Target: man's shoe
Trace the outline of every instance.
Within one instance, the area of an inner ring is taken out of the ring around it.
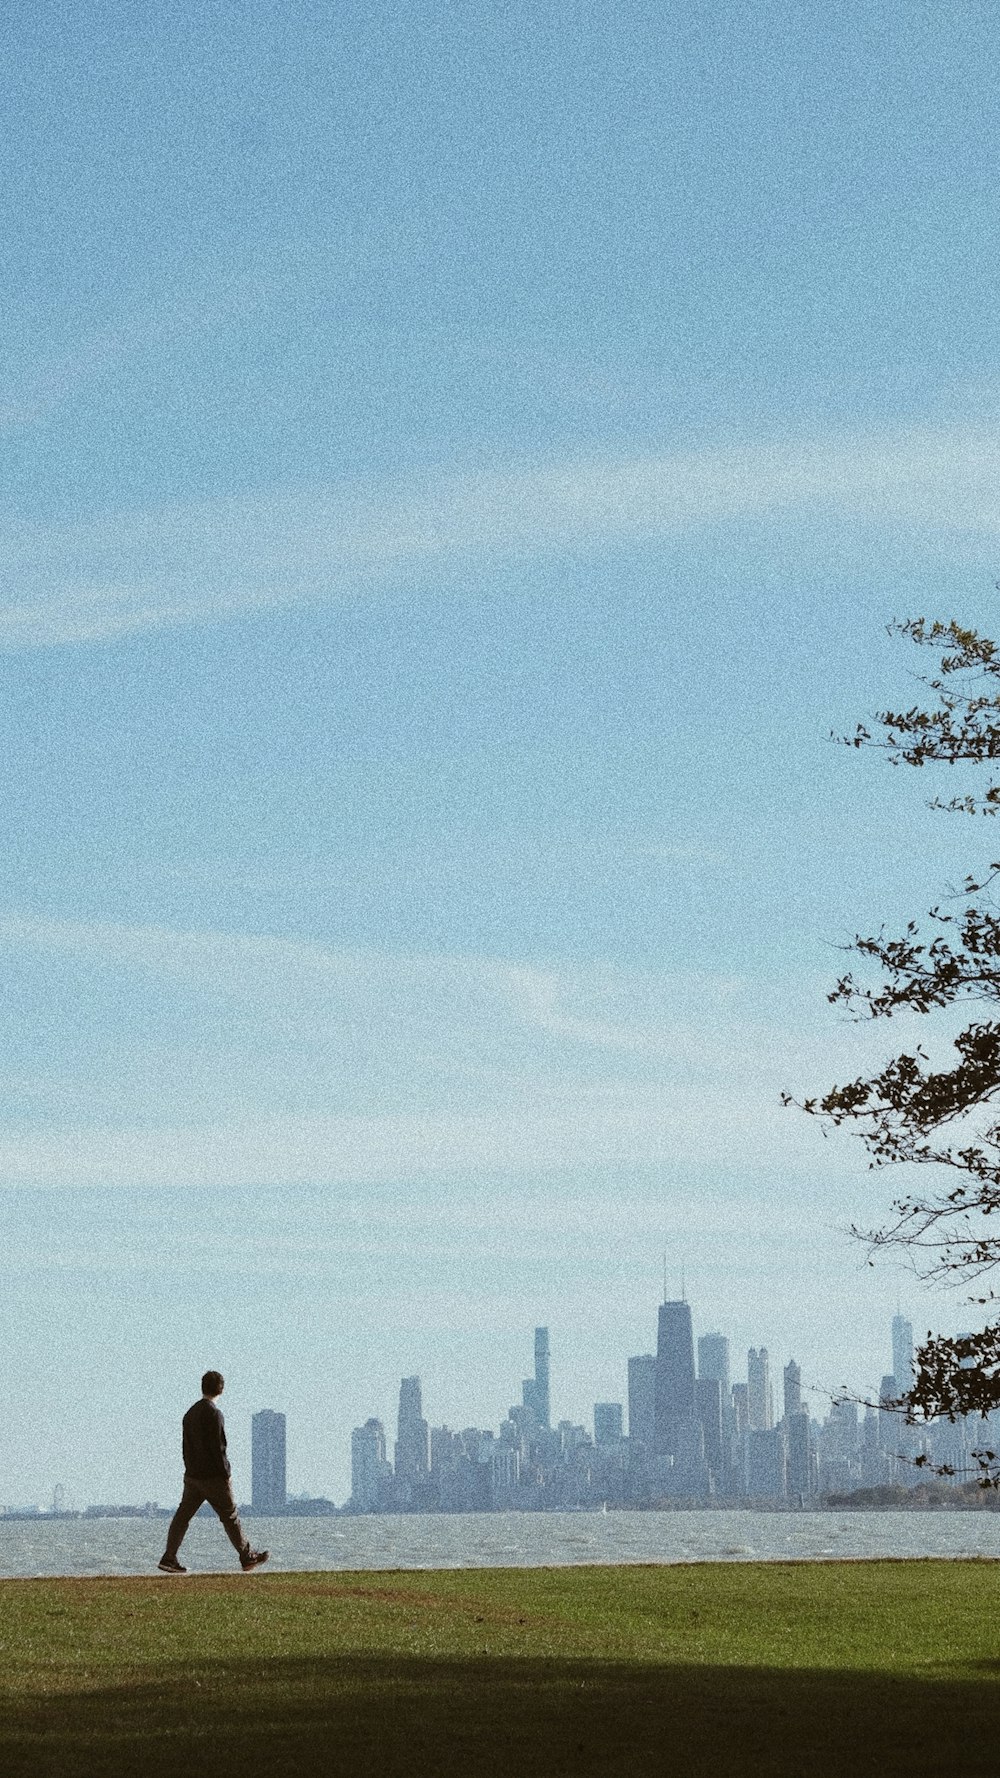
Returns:
[[[258,1551],[249,1548],[240,1558],[241,1567],[244,1572],[248,1572],[266,1562],[269,1558],[270,1551]]]
[[[164,1555],[158,1563],[158,1568],[165,1573],[182,1575],[188,1572],[186,1568],[180,1564],[178,1560]]]

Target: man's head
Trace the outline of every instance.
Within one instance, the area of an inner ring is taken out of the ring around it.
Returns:
[[[202,1391],[204,1396],[214,1399],[223,1393],[224,1386],[224,1378],[221,1373],[216,1370],[207,1370],[202,1377]]]

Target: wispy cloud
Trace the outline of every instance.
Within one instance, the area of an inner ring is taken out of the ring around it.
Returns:
[[[223,1009],[239,1001],[269,1017],[292,1014],[304,1024],[318,1012],[343,1031],[345,1019],[377,1031],[388,1023],[413,1039],[417,1030],[442,1036],[448,1026],[468,1034],[475,1028],[496,1042],[502,1030],[551,1038],[574,1049],[665,1056],[676,1054],[679,1040],[690,1054],[692,1031],[673,1032],[665,1009],[727,1006],[741,985],[730,977],[688,974],[683,979],[603,966],[544,966],[473,954],[346,950],[286,937],[107,922],[81,922],[11,914],[0,918],[0,950],[99,965],[134,976],[143,972],[167,979],[175,990],[212,999]]]
[[[39,355],[29,353],[29,365],[18,375],[9,376],[0,386],[0,435],[19,431],[45,420],[81,392],[109,374],[164,348],[189,342],[227,322],[250,315],[271,298],[287,296],[288,273],[259,267],[251,277],[208,273],[183,294],[166,292],[156,301],[144,304],[123,302],[118,314],[105,324],[75,330],[71,344]]]
[[[10,530],[0,545],[0,573],[13,596],[0,609],[0,648],[87,642],[343,595],[463,562],[532,557],[569,549],[588,552],[632,540],[667,539],[702,526],[810,511],[907,526],[959,528],[992,536],[1000,534],[1000,431],[982,428],[890,433],[669,455],[523,466],[479,477],[429,477],[406,484],[326,487],[105,516],[88,525]]]
[[[598,1166],[675,1168],[680,1164],[732,1169],[742,1155],[775,1167],[843,1166],[843,1150],[819,1143],[811,1124],[780,1109],[779,1094],[815,1063],[814,1081],[828,1078],[832,1048],[784,1024],[741,984],[728,979],[522,963],[487,957],[346,952],[276,937],[9,917],[0,923],[0,951],[39,971],[38,1005],[59,1004],[77,1037],[53,1074],[54,1091],[21,1075],[7,1082],[8,1118],[0,1130],[0,1182],[39,1185],[351,1185],[549,1173]]]
[[[0,1181],[31,1186],[190,1187],[341,1185],[389,1185],[402,1179],[438,1180],[499,1175],[535,1175],[586,1166],[674,1166],[679,1161],[719,1161],[731,1150],[721,1131],[744,1123],[751,1107],[730,1097],[724,1105],[699,1095],[620,1089],[613,1094],[568,1093],[556,1107],[526,1103],[518,1110],[456,1116],[435,1109],[422,1116],[248,1120],[212,1127],[165,1126],[152,1130],[89,1128],[0,1137]],[[751,1108],[755,1139],[759,1137],[759,1107]]]

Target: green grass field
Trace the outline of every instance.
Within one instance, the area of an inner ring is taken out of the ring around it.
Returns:
[[[982,1562],[890,1562],[227,1576],[0,1582],[0,1773],[151,1778],[167,1774],[381,1776],[503,1774],[508,1778],[552,1778],[555,1774],[698,1775],[764,1774],[792,1778],[868,1773],[1000,1778],[1000,1566]]]

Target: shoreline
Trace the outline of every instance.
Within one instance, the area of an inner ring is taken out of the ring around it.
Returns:
[[[910,1567],[925,1569],[935,1565],[949,1570],[962,1566],[987,1567],[1000,1565],[1000,1551],[996,1554],[831,1556],[789,1556],[683,1560],[494,1565],[424,1566],[297,1569],[270,1568],[253,1572],[252,1585],[279,1582],[335,1582],[341,1579],[423,1576],[500,1578],[518,1575],[545,1576],[622,1574],[760,1569],[812,1569]],[[0,1575],[0,1588],[55,1585],[147,1586],[178,1588],[187,1583],[224,1582],[243,1587],[251,1583],[251,1577],[231,1568],[191,1570],[181,1576],[161,1574],[153,1564],[148,1574],[96,1574]]]

